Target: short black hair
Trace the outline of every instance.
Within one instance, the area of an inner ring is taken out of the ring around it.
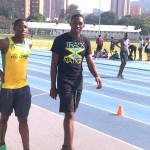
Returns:
[[[78,13],[76,14],[75,14],[71,17],[71,21],[76,17],[82,17],[84,20],[84,16],[82,14]]]
[[[13,28],[14,27],[15,28],[18,24],[19,22],[26,21],[26,20],[22,18],[18,18],[20,19],[15,20]]]

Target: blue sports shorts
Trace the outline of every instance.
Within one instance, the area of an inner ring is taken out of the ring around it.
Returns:
[[[3,115],[10,116],[14,109],[15,112],[15,115],[18,117],[24,117],[26,118],[28,116],[31,105],[31,96],[30,87],[28,86],[23,87],[18,89],[8,89],[2,88],[0,92],[0,111]]]

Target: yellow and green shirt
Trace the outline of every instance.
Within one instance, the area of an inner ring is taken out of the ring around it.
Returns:
[[[27,80],[27,68],[28,58],[30,54],[30,48],[28,43],[26,39],[25,40],[23,44],[18,44],[14,43],[11,37],[8,38],[9,42],[9,46],[7,52],[4,54],[2,54],[2,63],[4,74],[4,83],[2,84],[2,88],[15,89],[23,87],[27,85],[28,85]]]

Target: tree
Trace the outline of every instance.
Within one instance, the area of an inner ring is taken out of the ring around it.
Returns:
[[[45,18],[42,14],[38,13],[35,13],[31,15],[27,18],[27,21],[34,22],[45,22],[46,19]]]
[[[70,22],[70,20],[72,16],[73,15],[77,13],[80,13],[80,10],[78,10],[78,6],[74,4],[71,4],[70,6],[69,4],[66,15],[67,22]]]
[[[103,13],[102,13],[100,17],[101,21],[101,24],[108,25],[115,25],[117,22],[117,16],[114,12],[108,11]]]
[[[119,20],[118,19],[118,24],[121,25],[126,25],[127,26],[132,25],[132,16],[131,15],[127,15],[123,17]]]
[[[19,16],[20,16],[18,11],[16,10],[15,5],[11,3],[7,0],[1,0],[0,5],[0,16],[4,16],[8,19],[12,21],[10,22],[15,22],[13,21],[17,18],[19,18]]]
[[[141,29],[141,34],[144,35],[149,35],[150,33],[150,15],[141,15],[139,16],[134,16],[132,19],[132,25],[136,26],[135,27],[135,29]]]
[[[11,24],[10,20],[9,20],[4,16],[0,16],[0,29],[10,29],[11,28]]]
[[[61,12],[59,16],[59,19],[65,19],[66,15],[65,17],[65,10],[63,9],[61,9]]]
[[[88,24],[98,24],[99,22],[99,17],[93,14],[88,14],[85,18],[85,23]]]

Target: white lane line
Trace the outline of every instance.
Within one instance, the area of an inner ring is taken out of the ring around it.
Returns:
[[[113,139],[117,141],[121,142],[130,146],[138,149],[139,150],[145,150],[141,148],[126,142],[122,140],[121,140],[109,135],[99,131],[85,125],[75,121],[75,123],[84,127],[90,130],[98,133]],[[59,117],[63,119],[64,117],[58,114],[46,109],[36,105],[32,104],[33,105],[38,108],[42,110],[47,111],[47,112]]]
[[[80,103],[94,108],[108,112],[110,112],[114,114],[115,114],[115,112],[107,110],[108,109],[102,109],[104,108],[94,106],[83,102],[81,102]],[[124,115],[124,117],[129,119],[132,120],[142,123],[148,125],[150,125],[150,124],[149,124],[145,122],[143,122],[139,120],[129,117],[128,117]],[[31,87],[39,90],[44,91],[48,93],[47,90],[44,90],[33,86],[29,86]],[[148,106],[142,105],[141,106],[147,107],[150,108]],[[137,105],[141,105],[136,103],[135,103]],[[121,101],[125,101],[125,102],[127,101],[123,100]],[[109,96],[108,96],[108,97],[112,98]],[[134,102],[129,102],[132,103]],[[89,92],[91,92],[90,90]],[[98,94],[97,92],[96,94]],[[80,100],[82,101],[82,99]],[[121,100],[120,98],[119,100]],[[93,93],[94,93],[94,92],[93,91]],[[113,98],[114,98],[114,97],[113,96]],[[117,98],[116,97],[116,99],[117,99]]]
[[[105,85],[107,87],[119,90],[129,92],[127,93],[132,93],[141,95],[145,96],[150,97],[149,95],[144,94],[136,92],[125,90],[127,89],[121,89],[116,87],[112,87],[107,84],[102,84]],[[48,80],[37,77],[29,75],[27,75],[33,78],[35,78],[49,82],[51,81],[49,80]],[[85,81],[84,79],[84,82],[89,83],[94,85],[96,85],[92,83],[94,82]],[[150,89],[145,87],[140,86],[137,87],[139,87],[147,89]],[[130,85],[134,86],[131,84],[126,84],[129,85],[130,87]],[[120,83],[117,81],[112,81],[115,82]],[[123,83],[125,84],[127,83]],[[110,81],[110,83],[111,83],[111,82]],[[121,82],[121,84],[122,84],[122,83]]]
[[[38,94],[31,97],[36,97],[46,95],[48,94],[48,92],[46,93]]]
[[[97,107],[83,102],[80,102],[83,104],[94,108],[108,112],[109,112],[115,115],[116,113],[112,111],[107,110],[100,107]],[[138,120],[127,116],[123,115],[123,117],[128,119],[133,120],[137,122],[139,122],[146,125],[150,125],[149,123]]]

